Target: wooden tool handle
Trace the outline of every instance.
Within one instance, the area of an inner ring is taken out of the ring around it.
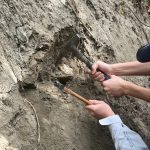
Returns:
[[[74,96],[85,103],[87,105],[91,105],[92,103],[83,97],[73,91],[72,90],[65,87],[64,89],[64,93],[65,92]]]

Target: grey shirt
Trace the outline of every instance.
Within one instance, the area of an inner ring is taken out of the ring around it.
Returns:
[[[149,150],[148,148],[138,133],[135,132],[130,129],[125,125],[124,125],[122,121],[118,115],[115,115],[99,120],[99,123],[102,125],[108,125],[111,135],[115,145],[116,150]]]

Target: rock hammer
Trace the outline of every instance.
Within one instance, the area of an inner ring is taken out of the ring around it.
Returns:
[[[79,34],[75,34],[63,47],[63,49],[67,50],[71,50],[75,56],[76,57],[81,61],[84,62],[87,67],[91,70],[92,68],[93,63],[89,60],[91,59],[86,57],[78,50],[78,45],[79,45],[81,40],[81,36]],[[110,79],[110,76],[99,69],[97,69],[97,72],[102,72],[104,75],[104,80],[106,80]]]

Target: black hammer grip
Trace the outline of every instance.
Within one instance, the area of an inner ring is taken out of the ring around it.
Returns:
[[[92,69],[92,65],[94,65],[89,61],[90,60],[86,58],[76,47],[72,47],[72,49],[73,49],[76,56],[76,57],[86,64],[87,67],[91,70]],[[104,80],[106,80],[110,79],[110,76],[105,73],[104,72],[97,68],[97,72],[102,72],[104,75]]]

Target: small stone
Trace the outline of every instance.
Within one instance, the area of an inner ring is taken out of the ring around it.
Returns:
[[[34,55],[34,58],[37,60],[42,60],[45,56],[46,52],[40,51],[38,52]]]
[[[73,69],[69,67],[69,66],[65,64],[61,64],[59,67],[59,69],[65,73],[65,74],[69,75],[73,75]]]

